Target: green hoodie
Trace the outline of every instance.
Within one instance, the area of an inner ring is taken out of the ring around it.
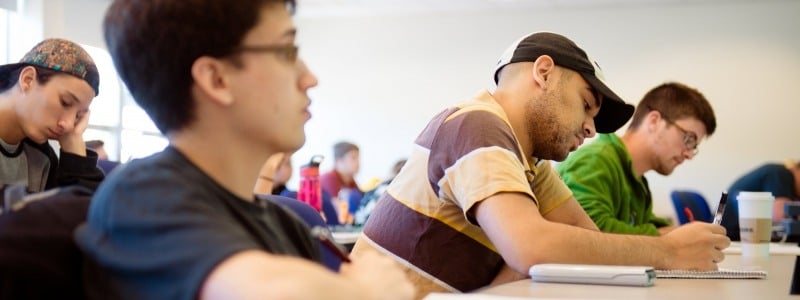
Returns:
[[[556,167],[563,180],[572,191],[583,208],[602,231],[606,232],[653,235],[660,235],[657,228],[669,225],[667,220],[656,217],[652,211],[652,197],[646,178],[642,176],[637,177],[634,173],[631,158],[625,146],[619,137],[613,134],[600,134],[595,141],[582,147],[570,154],[568,158]]]

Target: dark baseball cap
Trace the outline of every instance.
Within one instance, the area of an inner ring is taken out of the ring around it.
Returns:
[[[533,62],[542,55],[547,55],[551,57],[556,65],[578,72],[597,92],[603,95],[603,100],[600,111],[594,119],[597,132],[602,133],[609,133],[614,132],[626,123],[634,113],[634,106],[627,103],[609,88],[605,82],[599,65],[588,57],[585,51],[578,47],[574,42],[559,34],[548,32],[537,32],[526,36],[513,43],[503,54],[497,64],[494,76],[495,83],[497,83],[500,69],[509,64],[519,62]]]

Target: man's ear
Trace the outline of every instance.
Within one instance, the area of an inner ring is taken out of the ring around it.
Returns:
[[[533,76],[534,82],[538,85],[544,90],[547,86],[547,80],[554,71],[555,67],[555,64],[552,58],[548,55],[543,55],[538,57],[534,63],[533,71]]]
[[[660,112],[655,110],[651,110],[651,111],[647,113],[644,119],[643,125],[647,128],[648,132],[654,132],[658,126],[659,122],[662,118],[662,116]]]
[[[220,105],[226,106],[231,104],[234,100],[233,94],[230,89],[230,79],[227,74],[231,66],[226,65],[219,60],[211,57],[204,56],[195,60],[191,69],[191,73],[195,83],[199,91],[207,95],[211,100]]]
[[[18,82],[20,86],[22,93],[26,93],[31,90],[31,89],[35,83],[37,76],[37,71],[35,67],[31,66],[26,66],[19,72]]]

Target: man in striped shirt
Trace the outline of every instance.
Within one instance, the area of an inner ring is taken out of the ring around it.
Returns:
[[[600,232],[555,172],[548,160],[563,160],[587,138],[599,133],[614,132],[630,118],[634,109],[608,88],[604,82],[598,66],[574,42],[558,34],[542,32],[526,36],[514,43],[501,58],[494,75],[497,87],[493,92],[483,91],[472,99],[443,111],[433,118],[416,140],[408,162],[379,201],[353,251],[355,255],[374,250],[393,258],[405,267],[407,273],[416,286],[418,299],[433,291],[464,292],[525,277],[531,266],[540,263],[564,263],[649,265],[662,269],[715,269],[724,256],[721,250],[730,244],[722,226],[698,223],[682,227],[663,237],[653,237],[605,234]]]

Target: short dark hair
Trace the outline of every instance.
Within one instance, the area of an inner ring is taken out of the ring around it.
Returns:
[[[660,85],[647,92],[637,106],[630,125],[629,130],[638,128],[647,114],[651,111],[655,110],[661,113],[662,117],[673,121],[684,118],[695,118],[705,125],[708,137],[712,135],[716,128],[716,120],[714,112],[709,102],[698,90],[677,82],[669,82]]]
[[[38,83],[42,85],[46,84],[52,76],[62,75],[63,76],[71,76],[67,74],[59,72],[53,70],[31,65],[20,64],[17,68],[10,70],[7,72],[0,73],[0,93],[3,93],[10,89],[17,84],[21,72],[25,67],[30,66],[36,69],[36,78]]]
[[[334,159],[339,159],[343,157],[349,152],[354,150],[358,151],[359,147],[352,143],[343,141],[335,144],[333,148],[334,154]]]
[[[295,0],[240,0],[235,2],[214,0],[115,0],[108,9],[104,21],[104,36],[116,68],[135,100],[148,114],[158,128],[163,133],[182,128],[194,120],[195,107],[190,91],[193,82],[191,67],[198,57],[207,56],[220,58],[231,54],[235,47],[239,46],[244,37],[260,20],[261,9],[268,4],[284,4],[290,12],[294,12]]]

